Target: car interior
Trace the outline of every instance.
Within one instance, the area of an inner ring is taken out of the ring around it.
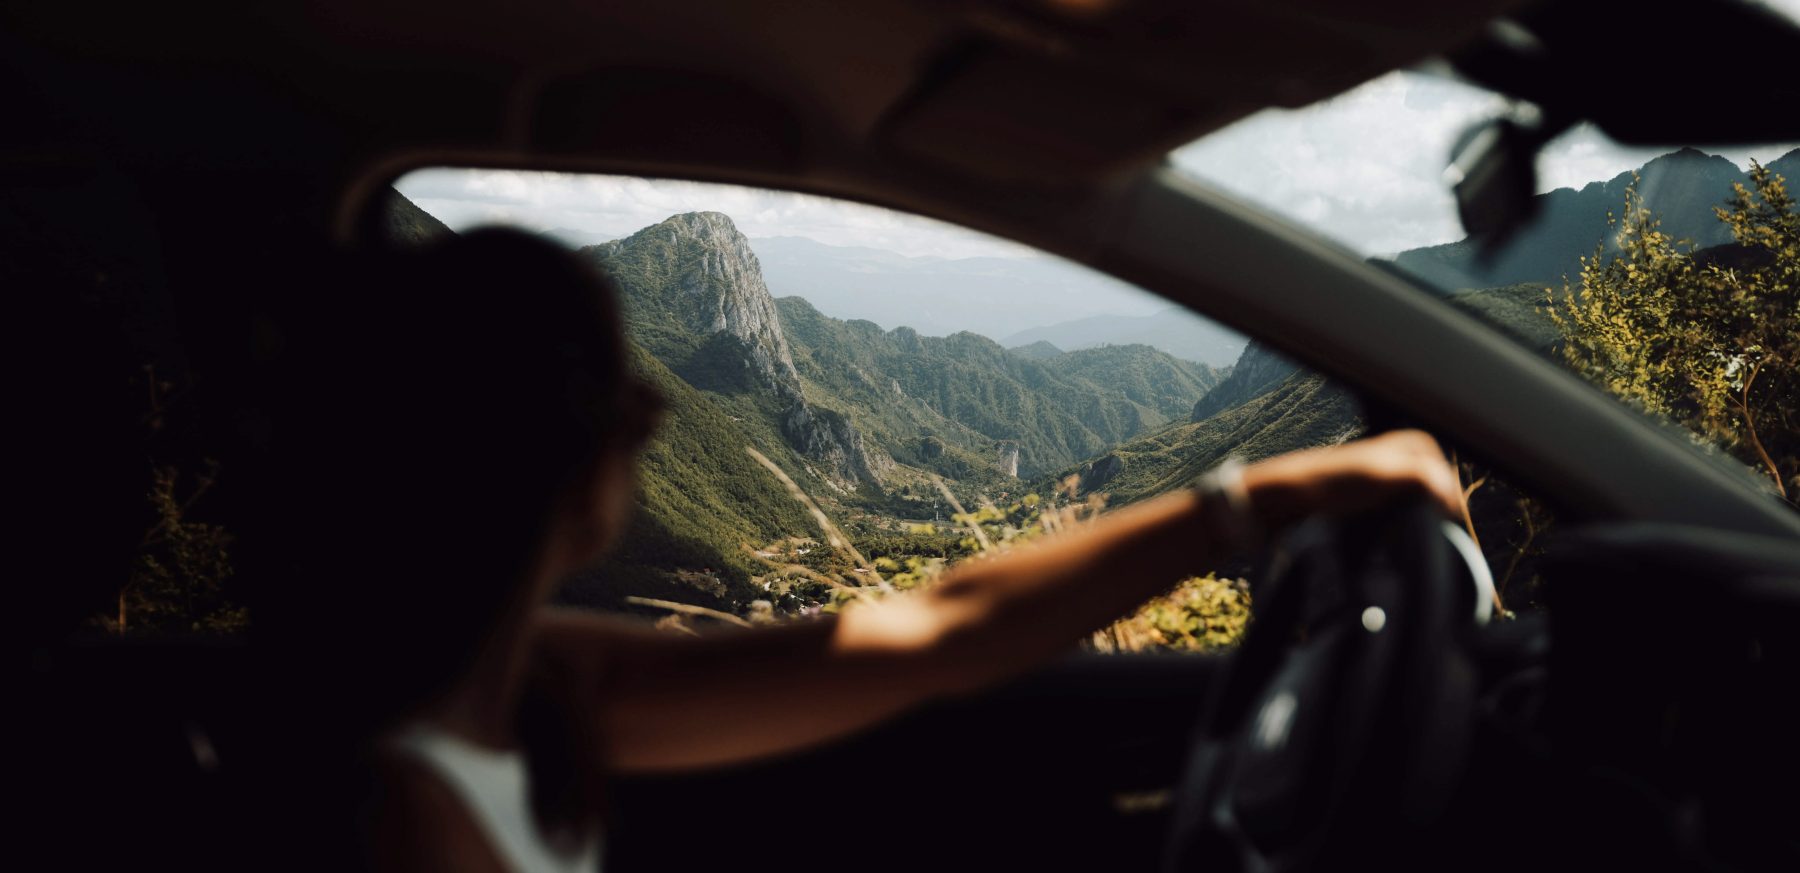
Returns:
[[[342,754],[329,709],[294,702],[332,699],[316,668],[332,644],[269,615],[287,595],[249,588],[252,633],[227,639],[115,637],[83,629],[112,603],[143,536],[145,454],[240,472],[201,485],[216,515],[245,520],[231,553],[243,576],[284,560],[255,526],[281,498],[255,486],[271,440],[270,368],[338,255],[382,246],[388,187],[413,169],[442,166],[618,174],[760,186],[888,207],[1027,244],[1150,290],[1274,348],[1353,391],[1372,431],[1417,426],[1556,506],[1560,527],[1542,555],[1543,608],[1503,619],[1487,609],[1492,574],[1421,505],[1303,523],[1261,554],[1250,635],[1226,656],[1074,654],[997,690],[933,705],[817,750],[737,767],[618,780],[608,801],[607,868],[1317,870],[1322,868],[1800,870],[1800,514],[1742,475],[1397,273],[1173,170],[1170,150],[1263,110],[1309,106],[1398,68],[1451,74],[1536,107],[1533,121],[1503,120],[1458,155],[1457,202],[1469,232],[1502,237],[1530,217],[1531,158],[1549,137],[1581,121],[1626,144],[1797,142],[1799,24],[1756,2],[1698,0],[1652,9],[1622,0],[1201,4],[1146,0],[872,0],[868,2],[257,2],[167,5],[11,4],[0,13],[0,64],[9,108],[0,159],[5,284],[20,300],[15,433],[25,446],[14,595],[16,770],[27,867],[342,868],[360,864],[350,822],[369,778]]]

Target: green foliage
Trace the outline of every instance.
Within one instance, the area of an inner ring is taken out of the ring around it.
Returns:
[[[179,465],[152,462],[148,500],[149,523],[109,614],[96,615],[91,623],[115,634],[190,634],[228,636],[242,633],[248,626],[248,611],[239,601],[233,582],[234,568],[230,554],[233,538],[222,525],[193,518],[193,509],[218,480],[221,465],[207,458],[187,488]],[[168,398],[178,391],[176,384],[159,377],[153,364],[145,364],[140,378],[132,380],[146,390],[148,406],[142,419],[147,447],[168,424]]]
[[[868,321],[842,321],[824,316],[804,300],[790,297],[776,301],[807,396],[829,407],[846,410],[855,425],[899,462],[957,479],[975,478],[996,469],[1000,441],[1019,443],[1021,475],[1037,475],[1103,451],[1106,447],[1184,415],[1219,376],[1212,368],[1176,359],[1148,346],[1112,346],[1037,360],[1010,352],[988,338],[965,332],[946,337],[925,337],[906,327],[887,331]]]
[[[1177,423],[1111,448],[1124,462],[1123,472],[1102,487],[1114,504],[1129,503],[1187,485],[1231,454],[1249,462],[1296,450],[1341,442],[1361,434],[1364,427],[1353,399],[1318,375],[1302,372],[1287,377],[1272,390],[1196,423]],[[1034,485],[1032,490],[1041,492],[1058,487],[1060,483],[1080,470],[1072,466]]]
[[[626,596],[647,596],[737,611],[758,596],[750,584],[754,562],[745,555],[745,545],[812,531],[814,525],[802,509],[742,449],[754,444],[770,455],[791,459],[777,436],[746,427],[755,416],[734,415],[721,408],[711,396],[687,384],[634,342],[629,352],[634,373],[661,393],[666,408],[658,431],[640,456],[638,511],[617,552],[593,573],[573,581],[562,596],[568,601],[616,609]],[[675,574],[686,574],[699,585],[674,584]],[[698,577],[717,577],[718,589]]]
[[[233,539],[221,526],[192,519],[189,513],[195,502],[209,490],[219,474],[216,462],[209,461],[191,489],[181,495],[181,475],[174,466],[155,466],[147,496],[156,519],[144,536],[127,581],[118,594],[116,614],[100,618],[103,626],[117,633],[191,633],[223,635],[241,633],[248,625],[248,611],[231,600],[230,581],[234,573],[229,551]]]
[[[1096,392],[1116,391],[1135,403],[1153,409],[1166,420],[1179,420],[1188,416],[1197,400],[1222,381],[1224,374],[1217,368],[1176,358],[1147,345],[1108,345],[1068,352],[1048,360],[1050,366],[1065,376],[1081,380],[1093,385]]]
[[[1660,224],[1634,188],[1627,190],[1624,214],[1617,219],[1619,255],[1583,259],[1579,294],[1567,286],[1553,315],[1564,339],[1564,356],[1570,365],[1601,387],[1651,413],[1671,419],[1766,474],[1784,495],[1792,498],[1800,471],[1800,260],[1800,214],[1781,177],[1754,163],[1748,185],[1734,184],[1731,199],[1714,213],[1729,229],[1740,250],[1731,258],[1705,258],[1660,229]]]
[[[454,232],[436,218],[425,212],[396,190],[390,187],[377,196],[385,198],[385,205],[380,211],[379,233],[390,243],[403,247],[424,245],[445,238],[455,236]]]
[[[1169,592],[1146,603],[1131,615],[1119,620],[1090,639],[1089,647],[1104,652],[1162,651],[1205,653],[1231,648],[1241,640],[1251,620],[1251,601],[1248,583],[1242,579],[1221,579],[1209,574],[1183,581]]]
[[[1080,528],[1099,516],[1106,504],[1102,498],[1064,501],[1030,493],[1004,506],[988,503],[954,516],[955,529],[916,524],[886,544],[894,551],[872,558],[868,567],[821,567],[817,570],[795,564],[792,549],[776,543],[759,552],[773,566],[788,565],[761,579],[773,596],[802,607],[791,612],[801,615],[852,609],[861,602],[930,588],[943,573],[963,563],[1002,553],[1039,538]],[[1092,635],[1084,643],[1091,650],[1105,653],[1158,651],[1196,653],[1225,649],[1240,641],[1250,619],[1250,594],[1245,580],[1220,579],[1211,574],[1182,580],[1165,594],[1149,601],[1136,611]],[[827,588],[805,588],[807,582],[830,573]],[[795,595],[822,595],[823,602],[810,604]]]

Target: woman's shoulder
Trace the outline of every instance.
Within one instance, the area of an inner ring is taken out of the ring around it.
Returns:
[[[482,830],[463,801],[449,785],[418,758],[398,748],[386,748],[374,756],[373,768],[376,779],[377,802],[372,805],[368,842],[374,869],[382,871],[464,871],[472,873],[507,870],[506,865],[488,842],[480,837]]]

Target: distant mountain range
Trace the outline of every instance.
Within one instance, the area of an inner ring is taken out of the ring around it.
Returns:
[[[1201,317],[1182,307],[1169,307],[1149,315],[1096,315],[1024,330],[1000,339],[1004,346],[1025,349],[1044,342],[1059,350],[1071,351],[1107,345],[1146,344],[1179,358],[1218,367],[1228,366],[1242,353],[1246,342],[1244,337]]]
[[[1592,182],[1578,191],[1564,187],[1535,197],[1539,211],[1533,222],[1489,258],[1482,258],[1475,242],[1468,240],[1411,250],[1395,256],[1393,265],[1437,288],[1452,291],[1526,283],[1560,287],[1565,277],[1577,281],[1581,257],[1594,254],[1597,248],[1616,252],[1615,231],[1608,225],[1608,215],[1621,213],[1634,174],[1627,172],[1603,182]],[[1733,183],[1746,181],[1746,174],[1733,161],[1688,148],[1654,158],[1635,172],[1645,205],[1661,219],[1663,231],[1702,248],[1731,242],[1730,232],[1711,212],[1729,198]],[[1800,181],[1800,148],[1769,163],[1769,168],[1793,182]]]
[[[908,327],[927,337],[966,331],[1001,340],[1007,346],[1028,344],[1036,338],[1015,339],[1024,331],[1105,316],[1158,318],[1169,307],[1165,300],[1096,272],[1050,256],[1011,258],[989,257],[966,258],[912,257],[873,248],[828,245],[796,236],[751,239],[765,279],[776,296],[800,296],[829,317],[870,320],[887,328]],[[1068,350],[1108,343],[1144,343],[1187,359],[1223,366],[1236,354],[1219,353],[1213,338],[1233,336],[1189,313],[1173,330],[1156,331],[1147,321],[1113,328],[1101,323],[1087,330],[1064,330],[1050,340]]]
[[[1077,474],[1084,491],[1104,490],[1114,503],[1129,503],[1187,484],[1231,454],[1248,462],[1304,448],[1341,442],[1361,435],[1366,427],[1351,395],[1259,343],[1251,342],[1221,380],[1197,401],[1187,418],[1115,445],[1102,457],[1056,471],[1050,481]],[[1453,304],[1506,332],[1536,351],[1549,352],[1561,336],[1549,316],[1545,291],[1541,285],[1523,284],[1464,292],[1450,298]]]

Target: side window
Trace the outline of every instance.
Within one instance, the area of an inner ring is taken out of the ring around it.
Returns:
[[[1593,125],[1576,124],[1541,146],[1530,219],[1496,240],[1467,236],[1442,173],[1457,139],[1488,120],[1526,108],[1466,82],[1413,71],[1395,71],[1327,100],[1297,109],[1270,109],[1208,134],[1171,154],[1173,164],[1201,181],[1265,208],[1403,275],[1530,349],[1572,369],[1632,409],[1686,430],[1695,446],[1800,509],[1800,388],[1792,362],[1800,355],[1800,315],[1793,278],[1800,269],[1800,204],[1792,193],[1800,174],[1800,143],[1789,141],[1730,147],[1669,143],[1657,148],[1615,142]]]
[[[1259,345],[1154,295],[1036,251],[929,220],[826,198],[729,186],[621,177],[435,169],[412,173],[397,183],[386,227],[397,239],[420,242],[483,224],[509,224],[559,240],[608,273],[622,296],[632,368],[665,398],[664,424],[640,457],[638,509],[626,538],[603,565],[567,584],[564,602],[643,614],[675,629],[709,621],[757,623],[800,619],[931,583],[949,566],[1083,524],[1107,510],[1187,485],[1230,455],[1250,460],[1355,438],[1367,427],[1353,395]],[[1249,567],[1231,562],[1189,579],[1089,640],[1094,651],[1210,651],[1235,644],[1250,615]],[[1464,469],[1479,537],[1499,577],[1515,577],[1544,518],[1532,502],[1471,466]]]

